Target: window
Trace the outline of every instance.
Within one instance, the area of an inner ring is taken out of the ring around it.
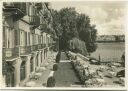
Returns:
[[[25,40],[25,45],[27,45],[27,32],[24,32],[24,38],[25,36],[24,42]]]
[[[28,33],[28,45],[30,45],[30,33]]]
[[[15,45],[18,45],[19,43],[19,31],[18,30],[14,30],[14,34],[15,38],[14,37],[15,41]]]

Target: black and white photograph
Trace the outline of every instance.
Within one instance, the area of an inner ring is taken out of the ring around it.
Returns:
[[[2,73],[2,77],[0,80],[2,83],[2,87],[26,87],[31,88],[35,87],[44,88],[58,88],[62,87],[69,88],[124,88],[126,83],[125,68],[125,36],[126,6],[126,2],[116,1],[118,2],[110,1],[75,1],[63,1],[31,2],[27,2],[2,2],[2,39]]]
[[[37,91],[128,91],[126,90],[61,90],[63,89],[57,90],[49,90],[51,89],[48,90],[44,89],[46,90],[42,90],[36,89],[36,90]],[[34,90],[31,89],[31,90],[30,89],[28,90],[23,90],[19,89],[21,90],[13,89],[5,89],[7,90],[2,90],[0,91],[36,91]]]

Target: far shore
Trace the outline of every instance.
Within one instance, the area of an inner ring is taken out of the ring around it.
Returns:
[[[96,41],[96,43],[124,43],[126,41]]]

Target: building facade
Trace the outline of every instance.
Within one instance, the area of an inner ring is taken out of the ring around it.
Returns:
[[[36,71],[36,67],[40,67],[41,65],[42,62],[43,64],[46,60],[47,61],[48,56],[53,46],[53,39],[52,35],[48,32],[47,33],[48,29],[53,32],[52,25],[52,17],[48,3],[23,3],[25,2],[20,3],[14,2],[9,3],[3,3],[3,37],[2,64],[3,65],[2,70],[3,78],[6,84],[4,84],[8,87],[20,86],[21,83],[24,82],[29,79],[30,74]],[[47,28],[43,28],[46,27],[47,25]]]

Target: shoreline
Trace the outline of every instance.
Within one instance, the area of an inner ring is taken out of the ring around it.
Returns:
[[[96,43],[125,43],[125,41],[119,41],[121,42],[113,41],[96,41]]]

